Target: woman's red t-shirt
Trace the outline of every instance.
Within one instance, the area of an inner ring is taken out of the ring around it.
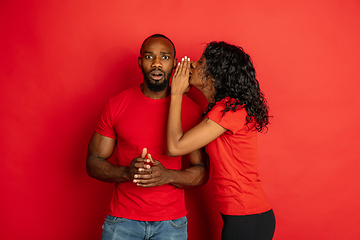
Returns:
[[[252,127],[251,122],[247,127],[246,122],[247,111],[243,108],[238,108],[236,112],[230,110],[223,115],[222,111],[225,107],[225,99],[216,104],[207,115],[205,116],[228,130],[206,146],[206,150],[210,158],[211,167],[213,172],[213,180],[215,188],[215,194],[221,213],[228,215],[245,215],[256,214],[268,211],[271,207],[261,187],[261,183],[258,177],[257,131]]]

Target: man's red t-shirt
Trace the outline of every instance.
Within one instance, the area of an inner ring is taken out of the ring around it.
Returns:
[[[104,136],[117,140],[115,151],[117,156],[118,165],[125,166],[129,166],[132,159],[140,156],[143,148],[147,148],[154,159],[160,161],[163,166],[168,169],[181,170],[181,157],[169,157],[167,154],[167,123],[170,100],[170,96],[163,99],[152,99],[145,96],[141,90],[139,85],[124,91],[113,98],[106,104],[102,111],[101,116],[95,131]],[[116,184],[111,201],[109,215],[142,221],[159,221],[175,219],[185,216],[187,214],[185,206],[183,189],[181,189],[169,184],[147,188],[140,187],[131,181]],[[184,95],[182,109],[182,121],[184,132],[197,124],[201,115],[201,108]]]

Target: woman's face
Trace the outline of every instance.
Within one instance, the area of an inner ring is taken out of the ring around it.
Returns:
[[[200,90],[204,87],[206,83],[205,79],[204,70],[206,61],[204,57],[203,56],[197,61],[192,63],[191,66],[190,71],[190,75],[189,84],[196,88]]]

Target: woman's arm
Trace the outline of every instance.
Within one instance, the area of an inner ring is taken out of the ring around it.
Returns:
[[[206,145],[228,130],[208,118],[205,118],[197,125],[185,133],[183,133],[181,126],[181,121],[173,121],[175,117],[180,115],[180,110],[177,116],[177,113],[172,115],[174,116],[170,118],[171,113],[169,113],[169,118],[167,138],[168,150],[168,156],[178,156],[187,154]]]
[[[189,78],[190,60],[185,58],[177,67],[174,74],[171,85],[171,100],[169,112],[167,137],[168,151],[168,156],[178,156],[187,154],[208,144],[222,134],[228,130],[208,118],[204,118],[200,123],[188,131],[184,135],[181,122],[181,107],[183,94],[189,85]]]

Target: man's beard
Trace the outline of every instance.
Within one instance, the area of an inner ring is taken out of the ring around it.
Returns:
[[[172,69],[170,72],[166,73],[164,71],[160,70],[161,71],[164,73],[164,81],[159,83],[158,82],[152,83],[150,80],[150,73],[146,74],[143,69],[142,72],[147,85],[150,91],[155,92],[160,92],[166,89],[169,85],[170,77],[171,79]]]

